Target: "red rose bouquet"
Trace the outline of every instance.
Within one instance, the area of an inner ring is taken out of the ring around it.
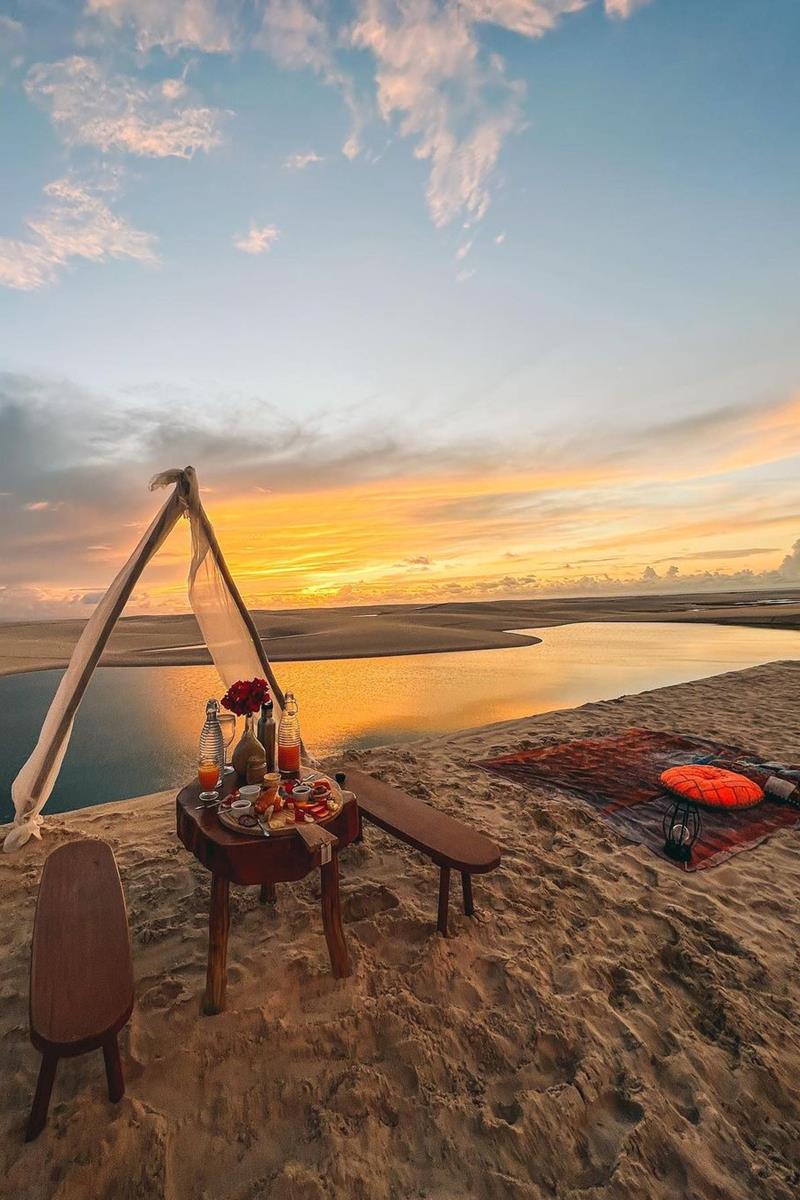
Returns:
[[[263,704],[267,702],[270,696],[268,684],[265,679],[256,678],[248,681],[244,680],[232,684],[221,700],[222,706],[237,715],[242,716],[258,712]]]

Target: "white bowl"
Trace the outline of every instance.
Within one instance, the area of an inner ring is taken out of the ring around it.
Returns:
[[[252,804],[251,799],[239,797],[230,804],[230,810],[239,815],[249,812],[252,808]]]

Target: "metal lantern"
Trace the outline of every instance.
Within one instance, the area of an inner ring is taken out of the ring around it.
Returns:
[[[683,797],[677,797],[674,802],[667,810],[663,819],[664,851],[667,856],[678,862],[687,863],[691,860],[692,848],[699,836],[701,829],[701,816],[694,802]]]

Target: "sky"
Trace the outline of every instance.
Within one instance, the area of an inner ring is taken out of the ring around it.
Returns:
[[[247,601],[257,607],[489,599],[721,587],[800,585],[800,161],[798,156],[800,3],[793,0],[181,0],[0,0],[0,620],[88,615],[162,500],[146,488],[156,471],[191,463],[198,471],[206,507]],[[184,611],[188,540],[183,523],[142,579],[129,612]]]

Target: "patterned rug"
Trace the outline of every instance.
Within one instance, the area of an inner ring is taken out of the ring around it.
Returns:
[[[800,769],[761,759],[734,747],[708,740],[632,728],[614,736],[577,740],[482,761],[473,764],[531,789],[546,785],[573,792],[589,804],[602,820],[627,839],[645,845],[668,862],[674,862],[663,853],[662,818],[673,800],[660,784],[660,774],[669,767],[690,763],[708,763],[746,775],[763,786],[769,776],[775,775],[796,783],[800,782]],[[702,830],[689,864],[676,867],[692,871],[716,866],[738,853],[756,846],[775,831],[800,825],[800,809],[768,798],[761,805],[745,811],[720,813],[702,810]]]

